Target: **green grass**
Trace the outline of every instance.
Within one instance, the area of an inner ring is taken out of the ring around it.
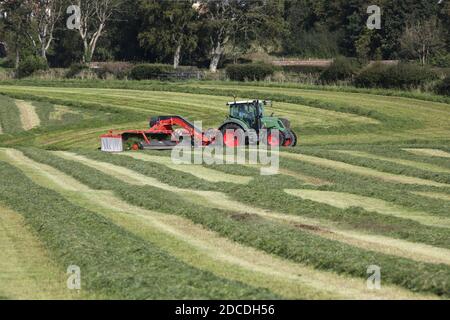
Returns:
[[[91,81],[70,80],[55,81],[26,80],[2,82],[0,91],[0,122],[3,132],[0,136],[0,146],[18,148],[35,161],[48,164],[98,191],[111,190],[120,201],[176,219],[183,226],[193,225],[239,246],[323,273],[339,273],[365,283],[367,265],[381,265],[383,283],[395,285],[409,291],[436,294],[448,298],[450,273],[449,259],[450,233],[448,228],[425,225],[407,218],[409,213],[420,212],[431,219],[448,219],[450,210],[450,165],[448,159],[411,153],[403,149],[414,148],[437,149],[450,153],[450,100],[444,97],[416,92],[356,89],[349,87],[316,87],[292,84],[244,83],[225,82]],[[196,253],[184,254],[180,248],[189,248],[182,238],[175,241],[155,231],[139,217],[109,213],[77,200],[75,194],[61,198],[65,191],[55,187],[54,192],[36,185],[19,172],[0,161],[2,175],[0,200],[9,201],[8,206],[23,215],[61,270],[80,253],[87,273],[89,292],[114,298],[153,298],[157,297],[206,298],[277,297],[285,291],[289,297],[326,297],[303,288],[296,291],[276,289],[281,283],[271,282],[273,292],[259,288],[258,283],[264,283],[264,275],[252,276],[240,269],[228,270]],[[242,98],[274,99],[274,107],[266,110],[290,119],[299,137],[299,146],[284,150],[280,162],[282,175],[261,177],[259,167],[236,165],[215,165],[180,168],[171,165],[169,152],[143,152],[156,158],[145,161],[122,155],[105,154],[98,151],[99,135],[111,129],[131,129],[146,128],[151,115],[179,114],[193,120],[203,120],[204,128],[217,127],[228,113],[225,104],[234,94]],[[379,199],[384,205],[383,213],[372,210],[363,203],[360,207],[336,206],[287,194],[286,189],[304,190],[317,195],[353,195],[359,199]],[[131,169],[129,183],[75,161],[65,159],[42,149],[65,150],[99,161]],[[19,99],[33,103],[42,125],[27,132],[22,132],[19,114],[13,99]],[[140,175],[158,185],[164,184],[164,190],[151,185],[133,185],[133,175]],[[202,201],[199,190],[230,199]],[[19,187],[31,192],[33,201],[19,201]],[[152,274],[161,277],[155,290],[146,285],[154,280]],[[389,208],[402,208],[402,215],[393,216]],[[213,290],[199,282],[207,281],[222,289]],[[109,262],[118,275],[102,270]],[[247,183],[235,183],[231,177],[244,177]],[[1,291],[0,296],[9,297],[8,292]]]
[[[20,116],[19,111],[15,104],[13,99],[0,95],[0,126],[4,134],[9,134],[16,133],[22,131],[22,126],[20,120]]]
[[[173,257],[151,244],[115,225],[105,218],[62,199],[56,192],[37,186],[17,170],[4,162],[0,162],[0,167],[3,177],[0,182],[0,199],[23,215],[27,223],[38,232],[41,240],[50,249],[61,268],[74,264],[81,268],[83,275],[83,283],[88,291],[113,298],[138,299],[172,299],[239,298],[259,299],[276,298],[276,296],[266,291],[250,287],[240,283],[223,279],[191,267]],[[28,197],[23,197],[23,190],[27,190]],[[10,185],[8,181],[15,181],[14,185]]]
[[[69,105],[75,103],[71,96],[76,96],[77,105],[93,106],[145,114],[147,116],[154,114],[180,113],[194,120],[201,119],[206,127],[220,124],[227,111],[224,105],[235,93],[243,98],[262,97],[276,101],[274,111],[279,114],[294,118],[293,128],[302,134],[302,143],[306,144],[359,143],[397,141],[410,141],[414,139],[425,141],[447,138],[450,132],[448,119],[449,114],[448,104],[441,102],[427,101],[404,97],[383,96],[358,92],[357,93],[270,86],[266,87],[243,84],[238,85],[205,83],[168,83],[148,82],[141,84],[133,82],[120,84],[124,87],[134,89],[88,88],[89,83],[75,83],[71,86],[50,87],[26,86],[27,94],[22,93],[24,87],[0,85],[0,93],[16,96],[26,96],[30,98]],[[326,114],[321,116],[320,112],[329,112],[328,119]],[[370,119],[364,123],[360,123],[362,119]],[[314,109],[322,110],[314,113]],[[78,84],[79,88],[72,86]]]
[[[250,215],[241,217],[218,209],[213,211],[208,208],[186,202],[181,202],[176,198],[168,196],[167,191],[149,186],[131,186],[103,173],[75,162],[62,159],[37,150],[24,150],[25,154],[33,159],[50,165],[72,176],[91,187],[95,189],[112,190],[126,201],[146,208],[183,216],[205,227],[242,244],[251,246],[267,252],[290,260],[309,264],[320,269],[330,269],[353,276],[366,277],[366,267],[371,264],[382,265],[385,271],[385,281],[411,289],[445,295],[449,289],[447,280],[450,275],[450,267],[446,266],[415,262],[405,259],[360,249],[355,247],[330,240],[302,231],[297,228],[279,224]],[[413,271],[419,268],[421,275],[420,280],[415,276]],[[433,285],[428,281],[434,279]]]

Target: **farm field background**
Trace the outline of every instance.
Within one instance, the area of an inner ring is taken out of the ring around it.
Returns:
[[[279,85],[208,82],[151,82],[25,81],[0,84],[0,265],[0,299],[29,298],[210,299],[359,299],[449,299],[450,293],[450,100],[442,97],[415,93]],[[280,150],[280,174],[262,177],[258,167],[243,165],[174,165],[170,160],[170,152],[147,151],[138,153],[104,154],[98,151],[99,135],[111,129],[146,128],[151,115],[179,114],[193,120],[203,120],[204,129],[218,126],[227,114],[226,104],[234,94],[243,99],[272,99],[275,105],[266,112],[289,118],[299,137],[298,147]],[[79,293],[66,289],[66,269],[71,264],[81,268],[82,289]],[[381,268],[382,286],[381,290],[369,290],[366,285],[367,267],[374,264]]]

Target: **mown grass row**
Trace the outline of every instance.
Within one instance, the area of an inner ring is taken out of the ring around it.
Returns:
[[[20,115],[19,111],[14,102],[14,100],[8,97],[0,95],[0,125],[4,134],[11,134],[19,132],[23,130],[22,125],[20,119]]]
[[[290,262],[223,238],[182,217],[147,210],[125,203],[108,191],[98,191],[91,189],[69,176],[47,165],[38,163],[24,156],[20,151],[10,149],[2,151],[5,161],[17,167],[36,183],[57,192],[71,202],[105,216],[120,226],[155,244],[194,267],[210,271],[217,275],[243,282],[253,286],[265,288],[286,298],[354,298],[385,299],[430,298],[422,294],[416,295],[404,289],[383,284],[383,291],[368,291],[364,281],[330,272],[319,271],[304,265]],[[439,258],[439,253],[433,248],[427,248],[434,253],[430,255],[426,254],[423,261],[416,255],[408,257],[414,260],[436,263],[450,264],[449,260]],[[414,247],[413,252],[420,255],[421,250]],[[221,248],[221,252],[217,253],[217,248]]]
[[[434,172],[424,169],[415,168],[402,164],[394,163],[377,159],[373,159],[361,157],[357,157],[352,155],[343,153],[327,148],[310,148],[306,147],[302,149],[302,153],[305,154],[316,156],[360,166],[371,168],[384,172],[408,176],[417,177],[438,182],[450,184],[450,174],[445,172]]]
[[[386,113],[382,113],[372,110],[365,110],[358,107],[332,103],[324,102],[317,99],[307,99],[300,96],[294,96],[270,93],[266,92],[262,93],[254,91],[241,91],[238,96],[245,97],[256,97],[270,99],[278,102],[282,102],[313,107],[331,111],[344,113],[371,118],[380,121],[380,123],[368,123],[364,124],[354,123],[348,123],[344,125],[331,124],[330,126],[304,126],[300,128],[296,122],[293,122],[293,128],[302,131],[302,134],[329,134],[358,132],[362,132],[366,133],[405,128],[416,128],[421,127],[421,123],[414,118],[406,119],[398,117],[393,117]],[[223,89],[201,88],[164,85],[152,87],[151,91],[196,94],[215,96],[231,97],[237,92]],[[112,104],[121,107],[118,103],[121,97],[110,97],[114,92],[99,92],[99,97],[90,95],[84,98],[86,104],[95,100],[95,104]],[[217,125],[221,122],[217,116],[217,112],[210,114],[204,110],[187,109],[183,111],[184,115],[204,120],[207,124],[212,123],[209,117],[213,116],[215,120],[214,124]],[[44,95],[38,92],[28,92],[28,98],[39,97],[39,99],[48,99],[49,101],[57,97],[60,102],[66,104],[71,102],[65,101],[66,97],[72,95],[67,93],[63,95],[49,92]],[[14,87],[0,87],[0,91],[7,94],[17,95]],[[130,101],[139,108],[151,108],[152,104],[147,103],[142,106],[138,105],[135,97],[123,105],[128,105]],[[160,105],[156,105],[157,111],[153,110],[153,112],[161,112],[169,107],[167,102]],[[127,95],[127,90],[116,90],[118,94]],[[181,112],[182,104],[174,107],[179,112]],[[79,89],[78,95],[82,97],[85,93]],[[71,94],[77,94],[76,87]],[[203,103],[208,103],[205,96]],[[224,107],[224,115],[227,113]],[[150,93],[147,97],[151,97]]]
[[[367,266],[375,263],[383,268],[384,281],[402,286],[415,291],[423,291],[435,293],[441,295],[448,295],[449,289],[450,267],[443,265],[436,265],[418,262],[365,250],[310,234],[295,227],[276,223],[258,217],[250,213],[246,215],[220,210],[212,210],[208,208],[180,200],[166,191],[150,186],[133,186],[78,163],[61,159],[46,152],[33,149],[24,151],[26,155],[37,161],[48,164],[72,176],[82,182],[95,189],[112,190],[126,201],[145,208],[183,216],[230,239],[297,262],[306,263],[320,269],[331,270],[355,276],[365,278]]]
[[[239,82],[227,81],[192,81],[172,82],[151,80],[141,81],[105,80],[101,81],[86,79],[81,80],[73,79],[43,80],[33,79],[24,79],[19,81],[15,80],[2,81],[2,85],[25,85],[30,86],[59,87],[76,87],[99,88],[122,89],[147,90],[156,85],[165,85],[169,84],[178,85],[184,85],[187,83],[198,86],[204,85],[239,86],[244,84]],[[416,91],[359,88],[348,86],[331,86],[313,85],[293,83],[280,83],[258,82],[246,82],[245,86],[276,88],[298,89],[322,91],[357,93],[397,97],[402,97],[435,102],[450,103],[450,99],[448,97]]]
[[[5,122],[2,126],[3,132],[8,134],[0,135],[0,144],[7,146],[28,145],[42,146],[42,142],[47,137],[63,135],[67,132],[71,132],[75,137],[80,134],[85,130],[105,127],[104,131],[108,130],[121,124],[133,121],[140,121],[147,119],[140,113],[128,110],[116,109],[96,104],[85,103],[81,103],[75,99],[69,100],[50,99],[35,97],[31,97],[28,93],[18,92],[13,94],[9,94],[9,97],[1,96],[0,107],[1,116],[0,121]],[[34,128],[31,132],[23,131],[20,120],[20,115],[13,98],[18,99],[33,100],[33,104],[41,120],[41,126]],[[63,115],[61,120],[54,120],[50,119],[50,113],[55,111],[55,105],[63,105],[69,107],[73,113]],[[56,143],[49,148],[56,148],[61,147],[61,144]]]
[[[450,153],[450,145],[449,141],[442,140],[444,141],[436,141],[425,144],[418,143],[413,145],[407,144],[385,145],[376,146],[372,145],[360,145],[336,146],[336,149],[354,150],[368,152],[376,155],[413,161],[420,163],[434,165],[445,168],[450,169],[450,162],[448,158],[440,157],[436,156],[420,155],[405,151],[404,149],[413,148],[411,149],[422,148],[437,150],[439,150]],[[329,146],[330,151],[334,149],[333,146]]]
[[[194,268],[169,255],[154,245],[117,226],[107,219],[87,210],[70,203],[55,192],[35,184],[12,166],[0,161],[0,168],[2,175],[0,182],[0,200],[23,215],[26,221],[38,234],[40,238],[64,271],[70,265],[78,265],[81,269],[84,289],[112,298],[133,299],[183,299],[228,298],[264,299],[277,298],[274,294],[262,289],[253,288],[238,282],[224,279]]]
[[[368,117],[379,121],[379,123],[354,123],[350,122],[343,124],[331,123],[328,127],[323,124],[317,125],[312,123],[303,127],[297,121],[293,121],[293,128],[299,133],[300,143],[317,144],[347,143],[351,142],[360,143],[366,142],[381,143],[388,140],[399,141],[429,140],[439,138],[444,140],[448,132],[441,104],[437,110],[424,111],[428,107],[422,100],[407,100],[399,102],[378,102],[374,96],[367,96],[367,103],[364,95],[355,100],[347,101],[345,96],[340,95],[338,100],[334,101],[331,97],[323,97],[310,92],[271,92],[269,87],[261,91],[247,91],[258,87],[238,87],[240,96],[257,97],[263,96],[278,102],[290,103],[294,105],[304,105],[325,110],[336,111],[354,115]],[[164,113],[180,113],[193,119],[203,119],[205,126],[217,126],[223,119],[214,107],[217,99],[221,97],[229,97],[237,92],[230,86],[221,87],[213,86],[197,87],[189,85],[154,83],[146,89],[160,94],[161,92],[186,93],[192,99],[197,97],[202,99],[201,103],[197,101],[192,105],[184,105],[181,97],[174,96],[170,98],[170,95],[157,98],[150,93],[142,90],[138,93],[125,90],[99,90],[96,96],[94,91],[88,93],[79,88],[67,89],[63,92],[42,89],[42,93],[37,86],[25,94],[18,87],[0,87],[0,91],[12,96],[23,97],[67,105],[83,105],[88,108],[92,107],[113,109],[117,112],[141,114],[128,120],[144,119],[150,115]],[[78,99],[74,102],[72,96],[78,93]],[[211,95],[212,101],[208,104],[207,94]],[[411,108],[406,108],[407,103],[412,103]],[[416,107],[420,108],[420,113],[416,114]],[[176,99],[172,103],[166,99]],[[302,112],[299,108],[299,118]],[[401,112],[392,112],[399,109]],[[225,109],[223,115],[227,114]],[[118,119],[117,123],[122,122]],[[397,107],[400,102],[401,106]]]
[[[420,208],[437,216],[446,216],[448,211],[431,199],[424,200],[421,206],[417,205],[417,196],[411,193],[404,197],[408,200],[399,201],[392,196],[394,187],[392,184],[381,182],[375,179],[370,179],[370,183],[365,179],[357,175],[350,175],[305,164],[301,168],[301,172],[310,175],[337,182],[333,185],[320,187],[306,186],[300,181],[289,176],[279,175],[269,177],[260,175],[258,170],[254,170],[252,174],[254,180],[251,184],[251,188],[245,185],[238,185],[223,183],[217,184],[207,183],[190,175],[186,174],[177,179],[172,178],[178,176],[178,172],[163,167],[122,156],[112,156],[98,152],[82,151],[80,153],[94,159],[130,168],[145,175],[156,177],[159,180],[178,187],[197,189],[222,191],[229,195],[233,198],[246,204],[295,215],[330,220],[355,229],[412,241],[450,248],[450,230],[446,229],[421,225],[415,221],[387,216],[373,212],[368,212],[359,208],[341,209],[310,201],[301,201],[296,197],[286,194],[283,189],[293,189],[298,188],[348,192],[365,196],[378,198],[413,209]],[[217,165],[212,168],[226,168],[233,167],[233,174],[249,175],[248,167],[236,165],[228,166]],[[298,162],[290,160],[282,159],[282,165],[294,171],[298,170]],[[398,196],[404,192],[397,189],[393,193]]]

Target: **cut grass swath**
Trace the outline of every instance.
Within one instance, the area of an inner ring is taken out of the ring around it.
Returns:
[[[433,216],[426,213],[406,209],[379,199],[361,196],[353,194],[337,192],[312,190],[292,189],[286,189],[285,192],[303,199],[324,203],[329,205],[343,209],[354,207],[360,207],[367,211],[369,215],[371,211],[406,219],[410,219],[425,225],[440,227],[450,228],[450,219]]]
[[[437,157],[450,158],[450,153],[446,152],[442,150],[435,149],[419,148],[404,148],[403,150],[407,151],[414,154],[425,156],[433,157]]]
[[[35,107],[29,102],[21,100],[15,100],[15,103],[20,113],[20,119],[22,124],[22,128],[26,131],[27,131],[39,126],[41,122],[39,116],[37,115]]]
[[[344,243],[348,243],[355,238],[351,243],[357,245],[363,241],[363,247],[367,247],[367,243],[374,243],[374,250],[383,251],[384,240],[390,240],[389,253],[395,245],[396,240],[386,237],[370,237],[364,242],[365,234],[336,229],[331,223],[321,220],[314,219],[300,215],[279,213],[277,208],[270,210],[259,207],[259,202],[254,205],[249,205],[232,199],[222,192],[201,191],[190,189],[181,189],[177,187],[170,188],[168,184],[160,182],[155,183],[155,178],[150,178],[147,174],[154,175],[142,162],[125,161],[122,157],[112,157],[96,152],[87,154],[95,158],[108,161],[93,160],[85,157],[67,153],[64,155],[74,157],[78,160],[83,161],[93,169],[100,170],[105,174],[114,176],[123,181],[137,185],[146,184],[155,186],[167,191],[177,193],[182,200],[203,206],[231,211],[243,214],[255,214],[265,218],[275,220],[279,222],[304,226],[307,232],[316,233],[324,237],[329,237],[327,230],[339,235]],[[385,216],[372,213],[370,217],[365,213],[356,215],[346,213],[345,216],[349,216],[347,220],[357,223],[374,223],[377,231],[384,231],[388,234],[397,237],[405,237],[404,229],[407,228],[413,241],[421,241],[434,245],[438,244],[447,248],[449,244],[448,239],[449,232],[440,228],[425,227],[413,221],[395,218],[385,222]],[[241,197],[245,196],[249,191],[244,187],[239,189],[234,186],[231,190]],[[284,201],[283,206],[292,203],[295,207],[299,207],[298,200],[294,202],[283,196]],[[252,192],[259,192],[260,186],[264,188],[265,183],[255,182]],[[405,256],[405,242],[398,241],[400,246],[399,255]],[[272,190],[265,197],[269,199],[276,193]],[[187,181],[190,186],[196,185],[195,180],[191,179]],[[156,174],[160,177],[164,175],[164,171],[159,169]],[[335,216],[336,212],[331,212],[331,216]],[[125,166],[132,166],[132,171]],[[422,251],[418,256],[424,256]],[[138,181],[131,179],[138,177]],[[414,246],[410,244],[410,251]],[[333,239],[338,238],[334,234]]]
[[[158,163],[168,167],[174,170],[180,171],[191,174],[200,179],[206,180],[212,182],[224,182],[242,184],[248,184],[252,179],[252,177],[234,175],[225,173],[204,167],[200,165],[180,164],[174,164],[170,157],[165,157],[157,156],[141,153],[127,152],[123,154],[136,159],[154,163]]]
[[[4,96],[0,96],[0,126],[4,134],[8,134],[20,132],[22,129],[22,125],[20,121],[20,114],[18,109],[13,100],[8,97]]]
[[[366,299],[379,298],[426,298],[426,296],[415,295],[398,288],[386,286],[383,293],[367,290],[363,281],[314,270],[308,267],[281,260],[252,249],[238,245],[216,235],[182,218],[142,209],[128,204],[116,198],[110,193],[103,191],[89,190],[85,185],[80,191],[74,191],[69,188],[61,190],[62,181],[74,179],[48,166],[36,163],[16,152],[9,152],[9,156],[15,156],[14,163],[31,178],[42,183],[44,187],[54,188],[70,201],[106,216],[119,225],[162,247],[186,262],[199,268],[207,270],[219,275],[260,287],[264,287],[288,298],[362,298]],[[42,174],[37,173],[37,168],[46,172],[46,181],[42,180]],[[54,182],[59,179],[63,179],[58,183]],[[217,248],[223,249],[218,253]]]
[[[424,163],[403,159],[395,158],[391,158],[365,152],[360,151],[342,150],[337,150],[335,151],[353,156],[366,158],[380,160],[394,163],[411,167],[422,170],[427,170],[432,172],[443,173],[450,173],[450,169],[445,168],[430,164]]]
[[[0,202],[0,291],[5,299],[23,300],[24,299],[57,299],[88,298],[86,295],[78,295],[68,289],[66,283],[67,279],[65,274],[58,268],[54,264],[45,250],[37,237],[30,231],[21,215],[6,207]]]
[[[0,182],[0,199],[20,213],[31,227],[38,232],[40,238],[62,267],[74,264],[81,268],[84,288],[90,292],[114,298],[145,299],[179,299],[192,298],[205,299],[210,298],[265,299],[278,297],[265,290],[247,286],[241,283],[224,279],[192,267],[169,255],[154,245],[118,227],[103,217],[73,204],[62,198],[58,193],[34,184],[16,169],[0,161],[0,168],[4,178]],[[28,200],[23,198],[23,189],[32,198]],[[7,181],[15,181],[14,186],[10,185]]]
[[[435,199],[450,201],[450,194],[434,192],[411,192],[417,195],[423,196]]]
[[[357,174],[371,177],[391,182],[405,184],[419,185],[439,187],[450,187],[450,185],[429,180],[419,178],[400,175],[385,172],[381,172],[373,169],[354,165],[343,162],[328,159],[319,157],[296,153],[286,152],[280,152],[280,156],[314,164]]]
[[[98,171],[82,165],[33,150],[26,150],[27,155],[58,168],[95,188],[113,189],[119,195],[128,202],[140,205],[150,210],[156,210],[179,215],[189,218],[195,223],[204,225],[223,236],[245,245],[253,246],[267,252],[298,262],[304,262],[321,269],[333,270],[355,276],[366,278],[367,265],[376,263],[384,269],[386,283],[398,284],[410,289],[426,292],[433,292],[440,295],[446,295],[449,291],[446,286],[450,285],[443,279],[448,279],[450,274],[450,268],[444,265],[436,265],[424,263],[364,250],[334,241],[328,240],[302,231],[298,228],[282,225],[256,218],[250,214],[237,216],[218,210],[211,211],[200,206],[182,202],[177,198],[167,197],[167,192],[150,186],[141,187],[137,186],[131,187]],[[415,273],[419,268],[422,275],[418,278]]]

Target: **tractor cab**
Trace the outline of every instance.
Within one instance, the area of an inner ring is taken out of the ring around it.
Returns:
[[[226,103],[230,108],[229,118],[236,119],[244,122],[248,127],[258,131],[262,128],[263,124],[262,120],[264,117],[264,110],[266,105],[271,104],[270,101],[253,100],[249,101],[238,101]]]

